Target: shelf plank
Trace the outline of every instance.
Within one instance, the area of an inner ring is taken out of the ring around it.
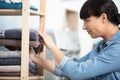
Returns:
[[[0,80],[20,80],[20,77],[15,77],[3,76],[4,77],[0,77]],[[29,78],[28,76],[29,80],[37,79],[41,80],[44,80],[44,76],[29,76]]]
[[[22,10],[18,9],[0,9],[0,13],[1,17],[3,15],[15,15],[13,16],[18,15],[22,15]],[[37,15],[44,16],[46,14],[42,13],[41,13],[37,11],[30,10],[30,14],[33,15]]]

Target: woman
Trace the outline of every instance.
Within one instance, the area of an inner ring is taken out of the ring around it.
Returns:
[[[71,79],[72,80],[120,80],[120,31],[118,26],[120,23],[120,14],[118,14],[118,10],[116,6],[112,0],[87,0],[82,7],[80,13],[80,18],[83,19],[84,22],[83,29],[87,31],[89,35],[93,38],[97,38],[100,37],[104,39],[100,41],[95,45],[95,46],[91,52],[82,58],[81,58],[78,60],[74,60],[65,56],[60,50],[53,42],[51,38],[47,34],[43,33],[40,33],[44,40],[44,43],[47,48],[51,51],[56,61],[56,63],[53,62],[49,60],[45,59],[41,57],[35,57],[31,52],[30,55],[34,63],[38,64],[38,65],[43,67],[56,75],[61,76],[67,77]]]

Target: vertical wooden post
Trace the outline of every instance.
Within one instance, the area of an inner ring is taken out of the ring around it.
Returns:
[[[30,9],[30,0],[22,0],[22,47],[21,62],[21,80],[28,80],[28,73],[29,71],[28,72],[29,67],[29,63],[28,65],[29,61],[29,23]]]
[[[44,33],[45,29],[45,0],[41,0],[40,7],[40,14],[42,14],[40,17],[40,28],[39,29],[41,30],[38,30],[42,32],[43,31]]]
[[[47,0],[41,0],[40,7],[40,14],[42,14],[40,17],[40,25],[39,23],[40,26],[39,31],[41,32],[45,32],[45,5],[46,7],[45,2]],[[40,76],[44,76],[45,74],[45,72],[44,68],[40,68],[39,76],[40,74]],[[40,57],[41,56],[45,58],[45,48],[44,51],[40,53]]]

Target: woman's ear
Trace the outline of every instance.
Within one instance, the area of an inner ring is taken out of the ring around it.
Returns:
[[[102,22],[105,23],[107,20],[107,15],[104,13],[102,13],[100,17],[101,17]]]

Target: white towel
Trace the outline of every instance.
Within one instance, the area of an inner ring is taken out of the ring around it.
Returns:
[[[6,3],[21,3],[23,1],[21,0],[5,0]]]
[[[11,65],[9,66],[0,66],[0,72],[20,72],[20,68],[21,70],[20,65]]]

